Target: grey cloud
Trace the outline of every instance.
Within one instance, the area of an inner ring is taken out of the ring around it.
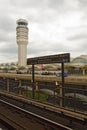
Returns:
[[[83,40],[84,42],[84,39],[87,39],[87,34],[85,33],[80,33],[80,34],[69,37],[68,40],[72,40],[70,41],[75,40]]]
[[[49,5],[48,3],[49,7],[54,8],[58,8],[56,9],[60,8],[61,9],[62,8],[64,4],[64,0],[49,0]]]
[[[5,63],[10,62],[8,63],[13,62],[17,62],[17,55],[13,54],[11,55],[8,53],[0,53],[0,63]]]
[[[35,7],[36,8],[44,6],[46,6],[48,0],[16,0],[14,1],[10,0],[10,2],[12,5],[18,7],[16,6],[22,7],[26,7],[28,8],[31,7],[29,8],[33,7],[34,8]]]
[[[0,42],[4,42],[2,41],[6,42],[4,41],[9,41],[8,35],[5,34],[7,33],[1,32],[0,33]]]
[[[67,40],[71,41],[75,42],[73,41],[78,41],[78,42],[82,41],[87,40],[87,25],[83,24],[85,23],[83,21],[82,24],[76,27],[74,27],[66,28],[67,32],[68,32],[67,35]]]
[[[49,7],[49,8],[53,9],[60,13],[60,14],[69,12],[73,10],[76,11],[74,10],[78,10],[78,5],[79,7],[78,0],[49,0],[49,5],[48,3]]]
[[[2,48],[1,46],[0,49],[0,53],[7,53],[12,54],[13,53],[17,53],[17,45],[15,43],[11,43],[8,42],[4,43],[6,45]],[[2,44],[3,44],[3,43],[2,42]]]
[[[80,50],[87,53],[87,40],[83,41],[82,40],[82,44],[81,42],[79,47],[80,49]]]
[[[79,3],[80,7],[85,8],[83,9],[87,8],[87,0],[79,0]]]
[[[28,55],[37,55],[35,56],[45,55],[49,54],[49,55],[53,54],[57,54],[61,52],[69,52],[70,50],[70,48],[66,45],[64,45],[60,43],[54,43],[54,44],[51,42],[49,43],[45,41],[46,42],[42,42],[40,45],[33,43],[32,42],[30,46],[28,46]],[[32,44],[33,44],[33,45],[32,46]],[[38,45],[38,46],[37,47],[37,45]],[[42,46],[43,46],[43,47],[42,48]]]
[[[6,44],[4,45],[8,47],[9,44],[11,44],[16,41],[16,31],[15,24],[16,26],[15,22],[17,22],[13,20],[13,17],[12,19],[10,15],[7,14],[9,13],[5,14],[1,16],[0,25],[0,44],[4,44],[2,43]],[[4,49],[0,48],[1,51]]]
[[[0,23],[0,42],[11,42],[15,40],[15,29],[16,31],[14,24],[15,24],[13,19],[12,19],[8,16],[9,17],[5,17],[5,15],[1,18]]]
[[[0,42],[5,42],[6,44],[6,42],[10,44],[10,43],[15,42],[16,42],[16,38],[15,33],[11,33],[10,31],[9,34],[7,30],[7,32],[3,31],[0,31]]]
[[[79,0],[79,5],[80,11],[81,9],[86,17],[87,17],[87,0]]]
[[[7,33],[13,31],[14,29],[14,21],[9,15],[8,17],[4,15],[1,19],[0,22],[0,30],[2,31],[3,30],[7,32]]]

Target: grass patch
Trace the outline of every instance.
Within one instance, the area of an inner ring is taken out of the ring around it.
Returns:
[[[34,94],[34,99],[37,100],[38,100],[42,102],[46,102],[47,100],[48,95],[42,92],[39,92],[35,91]],[[27,98],[33,98],[33,96],[32,91],[27,90],[27,92],[25,94]]]

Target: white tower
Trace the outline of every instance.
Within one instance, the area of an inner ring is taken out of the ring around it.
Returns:
[[[28,26],[27,28],[28,22],[24,19],[20,19],[18,20],[17,21],[16,33],[16,37],[18,46],[18,65],[21,66],[26,66],[27,60],[27,51],[28,37]]]

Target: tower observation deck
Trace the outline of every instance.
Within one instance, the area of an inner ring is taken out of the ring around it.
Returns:
[[[24,19],[21,19],[17,20],[16,34],[16,38],[18,46],[18,65],[21,66],[26,66],[27,60],[27,51],[28,37],[28,29],[27,25],[28,27],[28,22]]]

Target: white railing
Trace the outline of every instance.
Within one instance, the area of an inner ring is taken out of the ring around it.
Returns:
[[[69,76],[64,78],[65,82],[65,83],[69,83],[73,84],[77,83],[75,84],[87,84],[87,76]],[[28,74],[18,74],[4,73],[0,73],[0,77],[7,78],[23,79],[28,80],[32,80],[32,75]],[[35,81],[41,81],[54,82],[56,81],[61,82],[62,80],[62,78],[61,77],[57,77],[52,75],[53,76],[49,75],[35,75]]]

